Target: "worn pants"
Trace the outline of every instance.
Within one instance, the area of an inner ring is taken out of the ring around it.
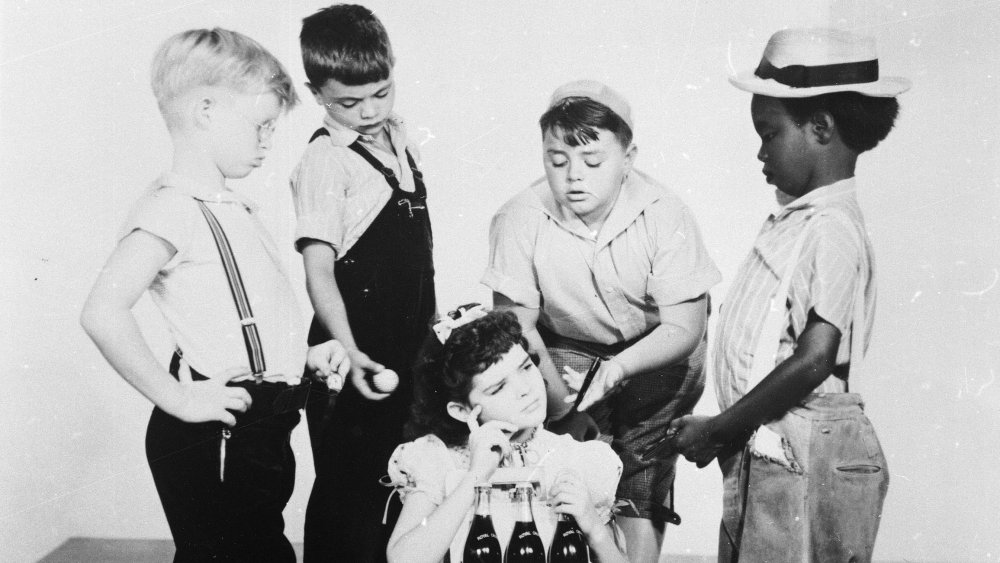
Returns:
[[[292,546],[284,534],[283,512],[294,486],[295,462],[290,445],[290,433],[300,419],[298,409],[304,401],[301,389],[279,384],[238,383],[249,391],[253,400],[247,413],[235,413],[238,421],[226,443],[225,480],[220,482],[221,423],[186,423],[154,407],[146,434],[146,453],[153,477],[176,547],[174,562],[213,561],[261,561],[294,563],[296,559]]]
[[[870,562],[889,480],[886,461],[873,428],[864,413],[860,395],[843,393],[839,394],[813,394],[783,417],[777,426],[786,442],[786,454],[793,463],[791,468],[751,453],[749,446],[720,460],[724,481],[723,517],[719,536],[719,562],[814,562]]]

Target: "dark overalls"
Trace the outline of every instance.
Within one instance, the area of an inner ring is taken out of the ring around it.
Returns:
[[[356,141],[349,147],[385,176],[393,194],[360,239],[335,263],[335,277],[357,347],[375,361],[400,374],[399,387],[387,398],[378,402],[363,398],[349,381],[334,401],[329,400],[325,385],[314,384],[306,411],[317,476],[307,506],[304,541],[304,560],[351,562],[384,561],[387,543],[400,507],[397,502],[386,526],[382,521],[390,490],[378,482],[387,472],[388,459],[396,446],[403,442],[402,432],[413,398],[412,367],[436,309],[435,302],[431,227],[426,205],[426,190],[421,175],[408,151],[407,158],[415,178],[415,192],[402,191],[395,174]],[[310,346],[332,337],[315,317],[309,333]],[[329,133],[324,129],[319,129],[310,141]]]

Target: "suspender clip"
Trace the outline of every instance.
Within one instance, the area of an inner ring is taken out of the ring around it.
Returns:
[[[425,205],[418,204],[414,204],[409,198],[404,198],[397,201],[397,205],[400,206],[406,205],[407,207],[408,214],[411,219],[414,217],[413,210],[416,209],[426,209]]]

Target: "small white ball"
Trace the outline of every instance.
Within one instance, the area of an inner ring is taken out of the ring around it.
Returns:
[[[375,389],[382,393],[391,393],[396,389],[399,383],[399,376],[394,370],[386,369],[377,373],[372,376],[372,382]]]

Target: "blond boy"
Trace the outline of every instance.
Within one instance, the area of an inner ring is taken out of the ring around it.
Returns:
[[[175,560],[296,561],[283,529],[282,511],[292,491],[295,464],[288,437],[299,420],[307,386],[301,384],[302,366],[324,377],[332,388],[340,388],[349,363],[340,344],[332,340],[308,350],[302,320],[273,241],[258,219],[252,202],[226,186],[227,179],[245,177],[262,163],[270,147],[276,119],[299,100],[283,66],[258,43],[238,33],[222,29],[182,31],[163,42],[152,64],[152,86],[174,147],[172,165],[138,201],[127,220],[116,247],[95,284],[81,314],[81,324],[115,370],[155,405],[146,434],[147,459],[177,548]],[[157,361],[141,334],[131,309],[147,288],[166,321],[177,347],[167,370]]]

